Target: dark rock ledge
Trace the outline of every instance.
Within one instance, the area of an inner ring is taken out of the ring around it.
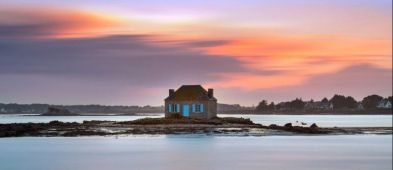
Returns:
[[[191,119],[179,118],[145,118],[132,121],[114,122],[116,121],[85,121],[82,123],[66,123],[58,121],[52,121],[48,123],[22,123],[0,124],[0,137],[44,136],[95,136],[118,135],[133,135],[146,134],[150,135],[161,134],[193,134],[216,135],[258,136],[275,135],[290,135],[305,134],[320,135],[329,134],[333,135],[338,134],[363,134],[367,133],[382,134],[392,134],[392,128],[320,128],[314,124],[308,127],[293,126],[289,123],[284,126],[273,125],[267,126],[253,123],[250,119],[236,118],[218,118],[210,120]]]

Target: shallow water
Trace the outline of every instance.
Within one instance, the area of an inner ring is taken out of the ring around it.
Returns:
[[[219,115],[222,116],[231,116],[249,118],[254,122],[266,125],[275,124],[279,125],[283,125],[290,122],[296,125],[301,125],[301,122],[307,123],[307,127],[314,123],[321,127],[381,127],[392,127],[392,115]]]
[[[163,117],[163,115],[162,114],[158,115],[146,116],[48,116],[28,115],[20,115],[16,114],[12,115],[10,114],[6,114],[4,115],[0,115],[0,123],[26,123],[30,122],[35,123],[47,123],[54,120],[58,120],[64,122],[77,122],[81,123],[86,120],[95,120],[106,121],[104,120],[113,121],[127,121],[139,119],[149,117],[156,118]]]
[[[290,170],[298,169],[305,170],[387,170],[392,169],[392,135],[363,135],[341,136],[279,136],[257,137],[228,137],[184,135],[170,135],[168,136],[104,137],[81,137],[73,138],[57,137],[53,138],[39,137],[7,138],[0,139],[0,169],[9,170],[23,170],[27,169],[36,170],[91,170],[101,170],[114,169],[118,170],[141,169],[147,170],[152,169],[176,170],[219,169],[245,169]]]
[[[274,124],[283,125],[290,122],[296,125],[300,125],[300,122],[306,122],[308,127],[311,123],[316,123],[322,127],[388,127],[392,127],[392,115],[218,115],[221,117],[229,116],[232,117],[242,117],[249,118],[256,123],[267,125]],[[85,120],[101,120],[124,121],[133,120],[142,118],[147,117],[163,117],[163,114],[157,114],[159,115],[147,116],[43,116],[9,115],[0,115],[0,123],[24,123],[31,122],[35,123],[44,122],[49,122],[53,120],[57,120],[65,122],[82,122]]]

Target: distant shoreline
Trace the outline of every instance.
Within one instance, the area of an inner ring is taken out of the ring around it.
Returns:
[[[47,113],[49,108],[54,108],[63,110],[67,110],[71,113],[76,114],[80,114],[84,116],[90,115],[93,116],[116,116],[120,115],[125,116],[130,116],[142,114],[151,114],[164,113],[165,111],[164,106],[116,106],[94,105],[60,105],[38,104],[6,104],[0,103],[0,114],[38,114]],[[236,114],[259,115],[392,115],[392,109],[365,109],[361,110],[357,109],[342,108],[338,109],[323,110],[313,109],[314,110],[306,109],[292,109],[288,108],[284,109],[276,109],[258,110],[254,107],[245,107],[238,105],[218,104],[217,113],[220,114]],[[57,112],[52,112],[55,114]]]
[[[296,110],[290,111],[268,111],[264,112],[246,111],[226,111],[219,114],[236,114],[240,113],[254,115],[392,115],[393,111],[390,109],[391,110],[385,109],[376,109],[374,110],[365,110],[361,111],[355,110],[343,110],[323,111],[300,111]]]

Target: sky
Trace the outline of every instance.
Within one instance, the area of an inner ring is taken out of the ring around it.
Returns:
[[[65,1],[49,0],[0,0],[0,103],[94,104],[115,105],[163,105],[163,100],[168,94],[168,89],[176,89],[185,84],[200,84],[207,88],[214,88],[219,103],[238,104],[249,106],[255,105],[263,99],[275,102],[291,100],[300,96],[303,100],[320,100],[324,97],[330,98],[335,94],[350,95],[359,100],[370,94],[378,94],[386,97],[392,95],[392,0],[204,0],[151,0],[135,1],[119,0],[110,2],[103,0],[69,0]]]

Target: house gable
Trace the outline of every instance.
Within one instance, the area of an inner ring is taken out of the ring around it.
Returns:
[[[170,95],[164,100],[169,101],[188,101],[207,100],[215,100],[217,99],[212,96],[209,96],[207,91],[200,85],[184,85],[175,91],[173,95]]]

